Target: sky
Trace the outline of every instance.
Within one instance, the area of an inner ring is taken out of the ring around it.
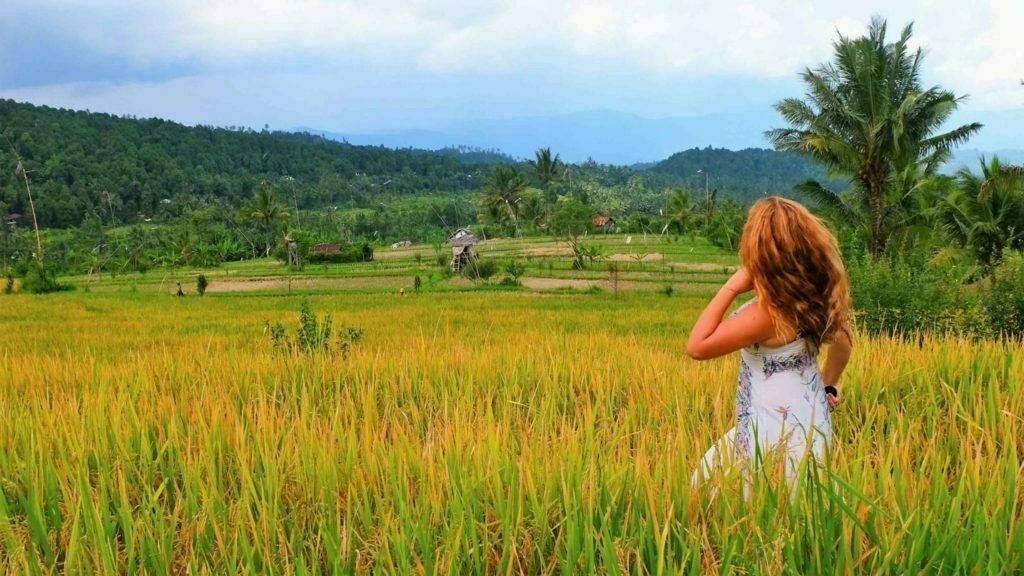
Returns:
[[[924,80],[970,96],[958,120],[982,119],[990,125],[971,144],[983,148],[1024,148],[1024,41],[1024,0],[799,1],[795,0],[668,1],[560,0],[471,1],[427,0],[349,2],[344,0],[4,0],[0,5],[0,97],[47,105],[176,120],[184,123],[288,129],[301,126],[346,133],[411,130],[444,130],[460,124],[570,114],[599,110],[659,118],[743,115],[751,118],[751,139],[760,139],[761,130],[780,123],[771,105],[782,98],[803,93],[796,74],[829,58],[836,34],[861,34],[874,14],[888,18],[894,37],[903,25],[914,21],[915,41],[927,49]]]

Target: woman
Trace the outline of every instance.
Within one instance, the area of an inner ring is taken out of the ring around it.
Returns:
[[[758,201],[751,209],[740,242],[741,268],[724,284],[694,324],[687,346],[687,355],[698,360],[712,359],[739,350],[740,362],[736,408],[736,426],[706,453],[694,478],[706,480],[714,469],[737,461],[745,470],[748,462],[756,464],[770,452],[784,456],[790,478],[808,453],[820,458],[831,439],[830,411],[839,403],[838,381],[848,361],[852,349],[848,316],[849,296],[846,276],[835,239],[825,226],[800,203],[774,196]],[[753,289],[756,296],[723,321],[724,314],[738,296]],[[819,348],[826,343],[831,345],[823,370],[819,370],[817,359]]]

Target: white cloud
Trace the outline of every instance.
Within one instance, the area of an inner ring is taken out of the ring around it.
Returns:
[[[1020,40],[1024,3],[1019,0],[984,0],[969,6],[957,0],[869,0],[853,7],[847,0],[736,0],[729,2],[698,0],[503,0],[490,2],[446,0],[167,0],[155,3],[109,0],[8,0],[7,11],[20,7],[31,17],[65,24],[61,32],[102,52],[131,59],[135,63],[190,61],[214,72],[242,67],[265,72],[261,64],[298,61],[334,63],[354,59],[377,61],[444,77],[483,73],[510,79],[526,74],[556,76],[583,73],[599,76],[606,71],[633,71],[639,84],[649,75],[684,79],[694,76],[741,76],[761,78],[791,78],[802,68],[828,59],[836,30],[849,35],[860,33],[875,12],[891,17],[893,36],[905,22],[916,18],[916,39],[929,49],[926,80],[971,94],[974,106],[996,109],[1024,106],[1024,44]]]

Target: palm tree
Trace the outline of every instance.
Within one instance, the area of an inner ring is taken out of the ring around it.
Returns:
[[[703,222],[704,233],[707,233],[713,221],[718,204],[717,195],[718,197],[718,189],[713,189],[706,197],[699,199],[695,207],[695,211],[699,214]]]
[[[807,86],[807,99],[789,98],[775,105],[790,127],[772,130],[766,133],[776,149],[806,154],[823,164],[834,175],[851,177],[851,194],[862,197],[869,220],[871,256],[876,258],[883,252],[886,243],[885,212],[894,177],[913,165],[920,176],[930,176],[948,156],[951,148],[964,142],[982,127],[973,122],[942,133],[936,133],[964,99],[938,87],[923,89],[920,77],[923,52],[909,48],[913,25],[906,26],[897,42],[886,43],[886,21],[876,18],[871,22],[866,36],[854,39],[840,35],[834,46],[834,61],[804,71],[801,77]]]
[[[683,234],[687,232],[689,222],[694,210],[694,205],[690,192],[683,188],[675,188],[670,193],[666,218],[667,218],[666,229],[671,228],[678,234]]]
[[[264,181],[256,191],[252,200],[247,206],[243,208],[246,218],[256,223],[264,235],[265,243],[265,249],[264,256],[268,256],[272,248],[271,241],[276,224],[282,220],[288,218],[289,214],[284,205],[277,201],[273,189]]]
[[[968,249],[974,255],[983,274],[987,274],[1003,260],[1003,254],[1006,247],[1024,248],[1024,167],[1004,167],[996,156],[987,164],[983,157],[980,162],[981,171],[978,175],[966,167],[961,168],[956,175],[957,188],[948,196],[940,200],[935,209],[936,221],[960,247]]]
[[[565,168],[558,154],[552,155],[550,148],[537,149],[534,160],[529,161],[532,173],[544,190],[549,190],[552,185],[562,181],[565,175]]]
[[[511,165],[499,165],[494,168],[491,179],[486,186],[481,202],[495,221],[510,224],[513,231],[517,233],[519,229],[518,216],[523,193],[526,188],[526,184],[515,167]]]

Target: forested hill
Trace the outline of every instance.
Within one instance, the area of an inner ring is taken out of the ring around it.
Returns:
[[[795,184],[810,179],[826,181],[826,174],[823,169],[806,158],[793,154],[753,148],[736,151],[709,147],[691,149],[674,154],[668,158],[645,169],[653,182],[663,179],[672,182],[683,183],[694,190],[703,189],[706,183],[711,189],[718,189],[729,196],[746,202],[766,194],[788,194]],[[834,182],[834,188],[842,184]],[[708,177],[705,183],[705,173]]]
[[[370,202],[361,196],[385,189],[398,195],[437,190],[451,191],[470,187],[482,178],[466,178],[476,172],[486,176],[487,167],[460,160],[461,152],[477,155],[478,150],[451,150],[439,153],[349,145],[306,134],[188,126],[157,119],[133,119],[104,114],[63,110],[0,99],[0,214],[29,212],[24,186],[16,173],[15,149],[29,172],[41,226],[64,227],[79,224],[88,212],[109,213],[126,222],[153,215],[166,206],[186,206],[191,202],[217,200],[237,207],[265,179],[288,182],[302,188],[302,201],[312,207],[334,204]]]
[[[29,173],[41,227],[75,227],[92,214],[117,223],[172,219],[197,206],[222,206],[226,214],[240,206],[263,181],[273,182],[279,193],[305,210],[325,207],[370,208],[379,206],[382,198],[427,193],[441,195],[477,190],[489,178],[493,164],[514,162],[500,151],[461,147],[432,151],[361,146],[329,140],[317,135],[230,128],[190,127],[160,119],[141,119],[58,109],[0,99],[0,215],[29,212],[24,184],[16,172],[17,152]],[[706,148],[685,151],[645,168],[612,167],[589,162],[574,167],[575,183],[602,192],[594,196],[613,199],[608,205],[641,210],[650,203],[628,195],[659,195],[663,189],[683,185],[696,191],[704,188],[703,170],[710,174],[710,185],[724,196],[746,201],[766,193],[787,193],[792,185],[808,177],[821,177],[821,172],[805,159],[767,150],[734,151]],[[626,183],[639,177],[644,182],[641,188]]]

